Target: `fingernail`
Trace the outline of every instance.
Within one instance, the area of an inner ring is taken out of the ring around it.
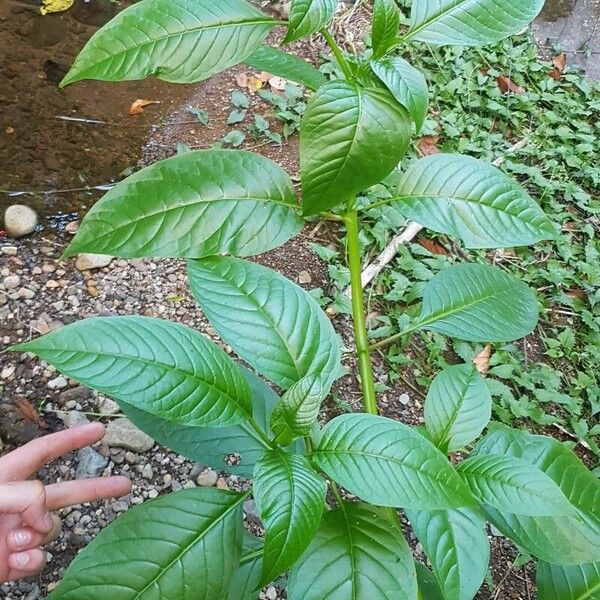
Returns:
[[[16,563],[18,567],[22,568],[26,567],[29,562],[30,562],[30,557],[29,553],[25,552],[21,552],[23,553],[18,553],[13,555]]]
[[[54,526],[54,521],[51,515],[47,514],[44,519],[45,525],[48,531],[49,532],[53,530]]]
[[[28,545],[31,541],[31,534],[27,531],[19,530],[21,531],[15,531],[13,535],[15,542],[17,546],[24,546]]]

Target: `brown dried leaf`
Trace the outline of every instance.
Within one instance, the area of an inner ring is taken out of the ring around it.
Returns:
[[[271,88],[277,91],[285,91],[285,89],[287,85],[287,80],[277,76],[272,76],[268,81],[269,84]]]
[[[565,53],[561,53],[553,59],[554,69],[550,70],[549,76],[556,80],[560,80],[565,69],[567,61],[567,57]]]
[[[437,145],[440,139],[440,136],[424,136],[419,139],[418,144],[418,151],[421,157],[433,155],[439,153],[440,151]]]
[[[160,104],[160,101],[149,100],[143,99],[136,99],[132,104],[129,110],[129,115],[138,115],[143,113],[146,106],[156,104]]]
[[[497,82],[498,86],[503,93],[512,93],[517,95],[521,95],[525,93],[524,89],[518,85],[505,75],[500,75],[502,76],[497,77]]]
[[[48,426],[42,418],[36,408],[24,397],[19,397],[15,399],[14,404],[22,420],[34,423],[40,427],[47,430]]]
[[[473,364],[475,365],[477,370],[480,374],[484,376],[488,374],[489,368],[489,364],[491,356],[491,344],[488,344],[473,360]]]
[[[448,256],[449,254],[448,250],[443,246],[436,242],[430,239],[426,238],[420,238],[418,241],[419,244],[433,254],[439,255]]]
[[[247,73],[238,73],[235,78],[238,86],[243,88],[247,88],[248,84],[248,77]]]
[[[584,290],[580,288],[575,287],[566,291],[566,294],[571,297],[571,298],[581,300],[579,301],[587,302],[588,298],[587,294]]]
[[[259,73],[257,77],[262,83],[266,83],[273,77],[274,77],[271,73],[263,71],[264,72]]]

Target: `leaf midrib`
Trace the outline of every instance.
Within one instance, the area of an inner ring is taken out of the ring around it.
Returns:
[[[429,19],[425,21],[421,24],[408,32],[404,39],[408,40],[412,38],[433,23],[442,19],[457,9],[462,7],[466,4],[472,0],[463,0],[460,3],[443,10],[436,13]]]

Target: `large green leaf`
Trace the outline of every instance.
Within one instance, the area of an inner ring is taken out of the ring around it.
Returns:
[[[496,42],[516,33],[533,21],[544,5],[544,0],[419,0],[412,3],[411,26],[405,39],[414,39],[432,44],[441,45],[479,46]]]
[[[399,103],[407,109],[415,123],[417,132],[421,131],[427,115],[429,100],[429,94],[427,82],[422,72],[400,57],[392,57],[369,61],[371,68],[375,74],[388,89]]]
[[[417,573],[417,577],[419,589],[419,600],[446,600],[443,595],[438,583],[435,577],[428,568],[418,562],[415,563]]]
[[[320,88],[309,103],[301,122],[300,135],[300,159],[304,214],[311,215],[348,201],[358,193],[382,180],[396,167],[409,145],[412,129],[409,114],[387,90],[376,88],[367,88],[345,81],[333,81]]]
[[[512,275],[505,272],[498,268],[480,264],[462,264],[449,267],[439,273],[426,285],[424,292],[422,312],[419,318],[411,325],[410,330],[426,329],[434,331],[459,339],[477,342],[493,342],[510,341],[524,337],[534,330],[538,319],[538,306],[535,296],[528,286]]]
[[[87,252],[127,257],[143,257],[148,256],[197,258],[225,253],[241,256],[255,255],[281,245],[301,230],[303,221],[294,211],[296,205],[293,185],[288,175],[275,163],[255,153],[232,150],[207,150],[187,153],[161,161],[143,169],[119,183],[91,208],[65,255]]]
[[[574,453],[561,443],[548,437],[533,435],[506,428],[487,435],[476,447],[475,454],[503,454],[520,458],[538,467],[556,482],[577,511],[577,517],[529,517],[507,513],[488,506],[484,507],[489,520],[504,534],[530,553],[550,563],[563,564],[580,564],[600,561],[600,480],[584,466]]]
[[[398,526],[387,518],[382,510],[365,504],[344,502],[340,507],[326,514],[314,540],[302,557],[290,572],[288,588],[288,600],[417,600],[417,586],[415,566],[410,550]]]
[[[600,562],[578,565],[564,566],[554,565],[540,561],[537,570],[538,600],[600,600]]]
[[[482,502],[504,512],[530,516],[574,515],[576,511],[555,482],[541,470],[521,459],[509,456],[488,454],[481,454],[467,459],[458,465],[457,470],[470,487],[474,495]]]
[[[332,18],[338,5],[338,0],[291,0],[290,8],[288,32],[282,43],[288,43],[316,32],[328,25]]]
[[[321,373],[323,386],[329,388],[340,373],[341,349],[339,339],[328,318],[309,294],[273,270],[239,259],[215,256],[188,263],[188,272],[192,291],[203,311],[223,339],[247,362],[260,373],[285,390],[307,375],[314,373]]]
[[[258,462],[255,469],[253,483],[253,493],[266,533],[261,584],[265,585],[272,581],[294,564],[311,542],[316,532],[322,517],[327,487],[326,482],[314,471],[305,457],[298,455],[292,455],[279,451],[272,451],[265,454]]]
[[[384,417],[364,414],[346,414],[335,418],[326,424],[322,430],[319,442],[312,454],[312,459],[326,474],[354,494],[373,504],[384,506],[434,510],[473,505],[473,499],[467,488],[443,454],[415,430],[408,426]]]
[[[424,409],[425,423],[431,441],[444,452],[453,452],[462,449],[477,438],[487,425],[490,419],[492,402],[490,393],[483,378],[472,363],[447,367],[434,379],[428,391]]]
[[[262,570],[262,564],[263,544],[261,540],[245,532],[243,540],[243,548],[239,566],[232,579],[227,597],[227,600],[259,600],[260,582],[260,578]]]
[[[488,570],[490,549],[484,520],[477,511],[467,508],[444,511],[407,511],[408,518],[417,537],[425,550],[446,600],[472,600],[481,586]]]
[[[200,81],[243,61],[257,49],[277,23],[244,0],[161,0],[142,0],[124,10],[91,37],[62,82],[61,87],[83,79],[114,80],[138,80],[153,75],[164,81],[186,83]]]
[[[124,402],[119,402],[124,413],[138,427],[149,435],[158,443],[194,461],[214,469],[252,478],[255,464],[267,448],[254,429],[247,423],[227,427],[215,428],[198,427],[174,424],[166,419],[158,417]],[[242,367],[241,371],[249,385],[252,402],[252,413],[255,421],[270,437],[269,424],[270,416],[279,398],[264,382]],[[301,454],[305,450],[303,441],[298,440],[288,450]]]
[[[196,488],[161,497],[130,510],[100,533],[72,563],[60,585],[50,596],[51,600],[153,600],[170,598],[181,600],[211,600],[226,597],[231,578],[238,566],[242,548],[242,506],[245,495],[209,488]]]
[[[400,14],[395,0],[374,0],[372,28],[372,38],[373,58],[380,58],[392,47],[396,44],[398,37],[398,33],[400,22]]]
[[[249,388],[238,366],[218,347],[196,331],[171,322],[143,317],[101,317],[82,320],[26,343],[15,346],[14,350],[31,352],[55,366],[61,372],[96,390],[174,423],[189,425],[218,427],[243,423],[251,416],[251,398]]]
[[[461,238],[468,248],[497,248],[527,245],[555,237],[556,233],[552,223],[533,199],[519,184],[494,166],[470,157],[456,154],[437,154],[413,162],[402,177],[397,190],[397,197],[392,200],[395,207],[405,216],[432,230]]]
[[[244,61],[252,68],[270,73],[302,85],[312,90],[316,90],[327,82],[325,75],[311,64],[304,60],[294,55],[269,46],[261,46],[248,58]]]

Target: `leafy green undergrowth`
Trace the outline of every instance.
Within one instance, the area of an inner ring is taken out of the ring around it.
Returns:
[[[371,286],[369,296],[373,339],[394,335],[406,325],[406,313],[417,313],[425,284],[436,273],[460,259],[491,262],[517,275],[537,291],[543,315],[537,332],[525,342],[494,346],[492,350],[488,383],[494,397],[496,418],[508,424],[518,421],[532,427],[560,425],[600,457],[600,389],[598,379],[600,363],[600,273],[598,231],[600,168],[600,86],[568,67],[558,81],[549,74],[556,66],[539,58],[535,44],[525,35],[485,50],[456,48],[438,49],[423,45],[404,57],[426,72],[433,102],[414,154],[432,152],[461,152],[490,162],[502,156],[502,170],[519,179],[561,230],[556,241],[538,243],[534,250],[526,247],[492,252],[468,251],[443,236],[430,235],[401,248],[396,258]],[[419,385],[429,385],[435,369],[459,358],[470,361],[485,348],[476,344],[454,343],[438,334],[422,332],[420,341],[406,348],[399,344],[383,350],[391,367],[387,384],[392,385],[409,363]],[[367,211],[369,219],[363,234],[364,252],[375,256],[407,222],[394,207],[380,206]],[[330,300],[335,311],[346,312],[350,305],[342,292],[349,282],[342,255],[322,246],[315,248],[329,264],[329,273],[337,291]],[[398,174],[365,193],[364,206],[392,196]],[[506,93],[506,85],[519,93]]]

